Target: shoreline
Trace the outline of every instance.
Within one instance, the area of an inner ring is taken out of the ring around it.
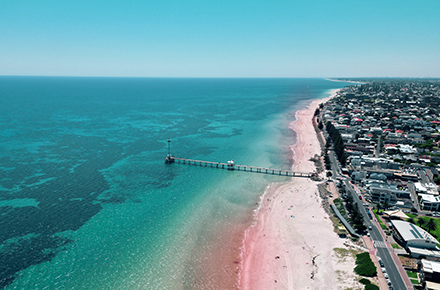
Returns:
[[[346,80],[341,80],[330,78],[323,78],[326,80],[334,82],[350,83],[355,84],[365,84],[365,82],[356,81]]]
[[[354,260],[341,263],[334,252],[333,248],[345,248],[343,239],[339,238],[333,230],[333,225],[322,206],[318,190],[318,182],[312,181],[308,178],[294,178],[286,184],[271,184],[261,200],[261,204],[256,216],[255,224],[247,229],[244,235],[242,254],[242,266],[239,276],[239,288],[244,290],[257,289],[338,289],[342,286],[347,286],[346,277],[340,277],[341,273],[353,276]],[[332,95],[323,99],[313,100],[307,108],[295,112],[296,120],[291,123],[289,127],[297,133],[297,142],[291,146],[293,152],[294,164],[293,169],[297,171],[310,172],[316,170],[314,163],[309,160],[316,154],[321,155],[320,145],[311,121],[315,111],[319,104],[325,102],[335,96],[340,89],[335,89],[328,92]]]

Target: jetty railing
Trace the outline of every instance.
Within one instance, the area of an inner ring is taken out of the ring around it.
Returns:
[[[317,174],[311,172],[299,172],[288,170],[269,168],[252,166],[244,165],[239,165],[232,162],[225,163],[219,162],[215,162],[199,160],[182,158],[170,156],[165,157],[165,163],[169,164],[177,162],[178,163],[205,167],[209,167],[222,169],[243,171],[250,172],[269,174],[275,175],[297,177],[304,177],[309,178]]]

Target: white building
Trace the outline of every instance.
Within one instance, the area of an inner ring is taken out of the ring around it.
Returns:
[[[425,279],[431,281],[440,282],[440,263],[438,262],[422,259],[421,262],[422,266],[421,271],[423,272],[424,276]]]
[[[424,256],[428,257],[440,257],[440,249],[436,246],[438,242],[433,236],[423,229],[411,223],[399,220],[390,220],[394,228],[394,235],[404,246],[411,254],[414,257]]]
[[[439,209],[440,205],[440,198],[437,196],[436,196],[429,194],[418,194],[418,195],[420,198],[420,204],[424,210],[436,211]]]
[[[414,182],[415,191],[418,193],[427,193],[427,191],[426,187],[421,184],[420,182],[416,182],[415,184]]]

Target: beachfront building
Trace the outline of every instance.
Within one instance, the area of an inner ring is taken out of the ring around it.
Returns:
[[[418,195],[420,198],[420,203],[421,207],[425,210],[434,211],[438,211],[438,210],[440,206],[440,198],[437,196],[436,196],[429,194],[418,194]]]
[[[440,250],[437,246],[438,241],[429,233],[423,229],[411,223],[403,221],[397,220],[391,220],[393,228],[393,236],[411,255],[413,258],[425,257],[440,258]]]
[[[421,184],[423,183],[417,182],[415,183],[414,184],[414,188],[417,194],[418,193],[427,193],[427,189]]]
[[[422,259],[420,263],[421,277],[425,283],[425,289],[430,290],[436,290],[440,289],[440,264],[439,262]]]
[[[351,178],[356,181],[361,181],[366,179],[367,177],[367,173],[364,171],[355,171],[351,173]]]
[[[398,189],[395,185],[390,185],[386,183],[381,183],[376,182],[368,184],[369,192],[371,197],[374,202],[384,203],[385,201],[389,204],[393,204],[397,202],[397,199],[406,199],[410,198],[410,192],[406,190],[402,190]]]

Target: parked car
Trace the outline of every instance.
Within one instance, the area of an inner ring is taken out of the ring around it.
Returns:
[[[378,257],[378,261],[381,267],[385,266],[384,265],[380,257]]]

